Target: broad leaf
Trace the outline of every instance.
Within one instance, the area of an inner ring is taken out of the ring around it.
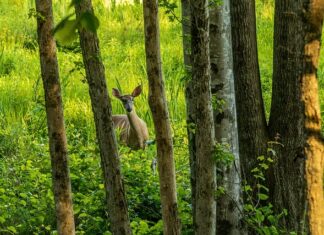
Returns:
[[[54,34],[56,39],[62,44],[68,44],[74,41],[77,37],[77,22],[74,18],[74,20],[69,20],[69,17],[67,17],[61,21],[56,27],[54,30]]]
[[[94,33],[95,33],[99,26],[99,22],[98,18],[92,13],[90,12],[86,12],[82,14],[80,18],[80,27],[84,29],[88,30]]]

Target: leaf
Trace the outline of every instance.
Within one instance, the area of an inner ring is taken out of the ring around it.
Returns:
[[[10,226],[6,228],[8,229],[7,230],[11,231],[13,234],[17,234],[17,231],[15,227],[11,226]]]
[[[272,158],[268,157],[267,160],[268,162],[273,163],[274,161]]]
[[[263,185],[259,184],[257,184],[257,187],[260,189],[262,189],[266,191],[267,192],[269,192],[269,189]]]
[[[23,198],[27,198],[27,194],[25,193],[19,193],[19,195]]]
[[[79,216],[77,217],[81,218],[89,216],[87,214],[83,212],[84,213],[79,214]]]
[[[43,217],[45,216],[40,215],[37,217],[38,221],[41,221],[39,222],[43,223],[45,218]]]
[[[275,224],[276,220],[276,219],[273,215],[269,215],[267,218],[271,224]]]
[[[264,216],[261,212],[257,210],[255,216],[255,217],[259,223],[263,222],[264,220]]]
[[[24,206],[28,205],[27,204],[25,200],[20,200],[19,203],[20,204]]]
[[[84,29],[88,30],[94,33],[96,32],[99,26],[99,21],[98,19],[92,12],[88,11],[82,14],[80,18],[80,27]]]
[[[245,211],[253,211],[254,209],[254,207],[250,204],[245,204],[244,207]]]
[[[71,20],[70,19],[73,14],[71,14],[69,15],[63,19],[61,21],[54,29],[53,32],[56,39],[57,40],[62,44],[68,44],[74,41],[77,37],[77,22],[75,19]]]
[[[267,170],[269,167],[267,164],[263,163],[260,164],[260,165],[263,169]]]
[[[267,200],[268,199],[268,195],[260,193],[259,192],[258,197],[260,200]]]
[[[262,161],[266,158],[262,155],[256,158],[260,161]]]
[[[261,171],[257,168],[253,168],[251,171],[251,173],[258,172],[259,172]]]
[[[243,191],[245,192],[252,191],[252,189],[250,185],[245,185]]]

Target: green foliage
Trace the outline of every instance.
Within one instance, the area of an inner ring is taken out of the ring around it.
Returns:
[[[250,185],[246,184],[243,187],[243,191],[245,200],[245,204],[243,205],[244,215],[244,220],[248,230],[252,230],[261,235],[269,235],[292,234],[296,233],[286,231],[281,225],[280,227],[280,222],[285,216],[289,216],[286,209],[282,208],[282,210],[280,213],[276,213],[273,208],[273,205],[269,201],[269,189],[265,186],[266,182],[265,175],[270,166],[274,161],[270,156],[273,156],[275,153],[273,149],[269,149],[269,156],[258,156],[258,166],[251,170],[251,173],[256,180],[257,181],[256,188],[252,188]]]
[[[221,99],[217,98],[217,97],[214,93],[212,96],[212,104],[213,110],[217,110],[220,113],[224,112],[223,111],[223,107],[224,107],[226,103],[224,99]]]
[[[210,0],[209,3],[210,7],[216,7],[224,5],[223,4],[223,0]]]
[[[62,44],[69,44],[73,42],[77,39],[78,34],[77,31],[80,30],[84,30],[82,29],[88,30],[91,32],[96,33],[97,30],[99,26],[99,21],[97,17],[91,12],[87,11],[89,12],[86,12],[82,13],[80,17],[76,19],[71,19],[72,17],[76,17],[74,13],[70,14],[61,20],[58,24],[54,29],[53,33],[54,33],[56,39]]]
[[[10,1],[0,1],[0,10],[4,15],[0,19],[1,30],[0,35],[0,161],[0,233],[33,234],[55,234],[56,225],[52,192],[50,158],[48,152],[47,131],[43,92],[40,76],[39,60],[37,44],[35,11],[31,10],[28,18],[29,9],[35,8],[34,1],[24,1],[20,0]],[[77,234],[109,234],[109,225],[98,150],[96,146],[95,130],[87,86],[84,82],[84,70],[79,46],[75,43],[71,45],[58,46],[58,56],[67,134],[74,207]],[[136,112],[147,122],[153,139],[153,126],[147,101],[147,83],[145,67],[143,36],[142,6],[117,6],[112,10],[107,9],[98,1],[94,1],[96,13],[102,25],[97,31],[101,44],[102,59],[107,69],[107,80],[109,89],[119,86],[127,93],[139,84],[143,84],[144,90],[142,95],[135,100]],[[161,44],[165,83],[171,118],[173,122],[180,217],[184,233],[192,231],[189,171],[187,152],[186,128],[184,122],[185,112],[182,77],[184,73],[182,63],[181,34],[180,25],[172,24],[166,15],[161,14]],[[158,174],[151,169],[151,163],[156,156],[155,147],[151,145],[147,150],[135,152],[124,147],[120,148],[122,167],[133,229],[138,234],[162,234],[162,229]],[[58,23],[64,16],[71,14],[68,4],[60,0],[54,0],[54,17]],[[112,99],[113,113],[125,113],[119,101]]]
[[[7,57],[4,53],[4,47],[3,47],[1,48],[0,49],[0,76],[10,75],[10,74],[14,69],[15,71],[15,66],[14,59],[10,57]],[[1,43],[0,45],[1,47]]]
[[[214,154],[213,156],[216,163],[216,166],[224,167],[228,167],[229,166],[233,163],[234,159],[234,157],[231,151],[230,146],[229,144],[225,143],[216,143],[214,147]],[[220,168],[217,170],[221,170]]]
[[[45,20],[45,17],[38,12],[37,12],[35,8],[30,8],[28,13],[28,17],[29,19],[32,18],[38,19]]]
[[[179,16],[177,16],[176,11],[176,10],[178,7],[177,2],[175,2],[168,0],[160,0],[159,2],[159,6],[165,9],[165,13],[168,17],[171,22],[175,21],[176,19],[179,22],[181,22]]]

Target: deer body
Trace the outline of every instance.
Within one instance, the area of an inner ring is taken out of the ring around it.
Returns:
[[[133,99],[141,93],[141,86],[136,87],[131,95],[121,95],[118,89],[113,89],[113,95],[122,101],[125,109],[128,113],[125,115],[112,115],[112,119],[115,128],[120,130],[120,138],[121,142],[133,149],[145,149],[145,144],[149,137],[147,126],[145,122],[140,118],[138,116],[135,111],[133,107]]]

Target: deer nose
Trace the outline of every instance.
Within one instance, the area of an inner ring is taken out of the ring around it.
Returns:
[[[131,112],[132,110],[132,109],[131,105],[127,104],[126,103],[125,108],[127,112]]]

